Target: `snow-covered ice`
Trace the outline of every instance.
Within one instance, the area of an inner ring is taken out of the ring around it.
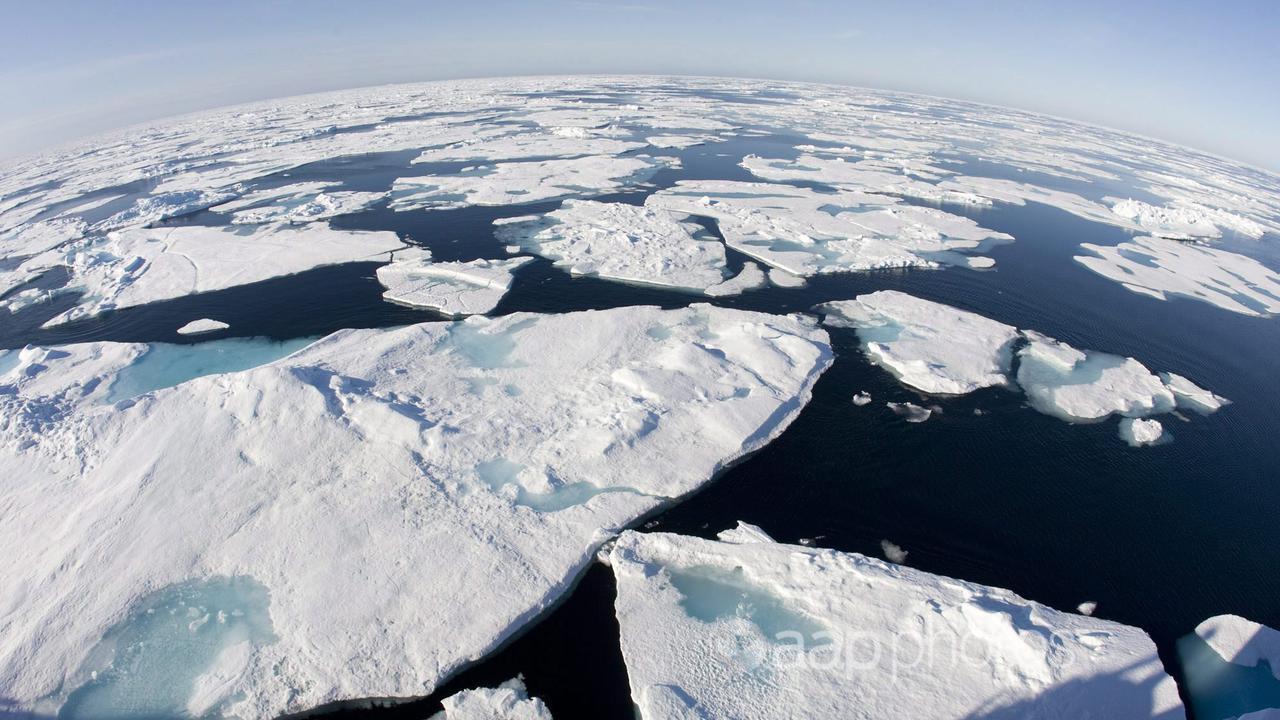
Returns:
[[[276,222],[299,224],[360,212],[379,202],[387,196],[384,192],[343,191],[331,189],[340,184],[335,182],[309,182],[287,185],[248,193],[235,200],[210,208],[217,212],[232,213],[232,224],[258,224]]]
[[[1131,291],[1164,300],[1170,295],[1186,296],[1238,313],[1257,316],[1270,315],[1280,312],[1280,275],[1254,259],[1232,252],[1199,244],[1154,237],[1139,237],[1115,246],[1102,246],[1083,242],[1080,247],[1089,254],[1075,256],[1075,260],[1096,273],[1121,284]]]
[[[964,718],[1093,717],[1173,720],[1185,716],[1173,680],[1165,673],[1153,642],[1139,629],[1049,608],[1004,590],[937,576],[859,555],[738,537],[729,543],[668,534],[627,532],[620,537],[608,557],[618,584],[616,607],[632,696],[642,718],[747,718],[836,717],[960,719]]]
[[[1196,627],[1195,634],[1203,640],[1225,661],[1245,666],[1256,666],[1263,660],[1269,665],[1274,676],[1280,680],[1280,631],[1236,615],[1218,615],[1205,620]]]
[[[1218,222],[1227,229],[1255,238],[1263,236],[1264,229],[1256,223],[1220,210],[1214,210],[1200,206],[1158,206],[1132,199],[1114,200],[1111,209],[1114,214],[1138,224],[1143,231],[1159,237],[1177,239],[1218,238],[1223,234]]]
[[[1162,381],[1174,395],[1179,408],[1186,408],[1201,414],[1210,414],[1220,409],[1231,401],[1202,388],[1183,376],[1169,372],[1163,372],[1159,374]]]
[[[1119,424],[1119,434],[1122,439],[1131,446],[1138,447],[1153,445],[1167,439],[1163,426],[1158,420],[1137,418],[1122,418]]]
[[[909,553],[900,546],[886,539],[882,539],[880,543],[883,554],[889,561],[900,565],[905,563]]]
[[[887,402],[886,407],[896,415],[903,418],[907,423],[922,423],[930,419],[934,412],[936,406],[930,407],[924,407],[911,402]]]
[[[1183,688],[1197,717],[1212,720],[1266,718],[1280,708],[1280,632],[1237,615],[1222,615],[1209,618],[1196,627],[1194,632],[1178,640],[1177,652],[1184,678]]]
[[[1070,422],[1092,422],[1117,414],[1128,417],[1139,417],[1172,411],[1176,404],[1174,393],[1138,360],[1094,351],[1081,351],[1067,344],[1033,331],[1023,331],[1028,342],[1019,352],[1020,361],[1017,378],[1031,405],[1039,411]]]
[[[767,278],[765,273],[756,263],[748,261],[743,264],[742,270],[736,276],[717,284],[706,288],[704,292],[709,296],[718,297],[736,295],[746,291],[757,289],[763,287],[767,284]]]
[[[206,318],[202,318],[189,322],[177,329],[177,333],[183,335],[194,335],[212,332],[229,328],[229,324],[221,321]]]
[[[413,163],[440,162],[514,160],[528,158],[560,158],[592,155],[601,156],[618,155],[645,147],[645,143],[627,141],[585,134],[581,136],[565,133],[529,133],[504,136],[426,150]]]
[[[79,305],[49,321],[51,325],[95,315],[105,311],[238,286],[305,271],[321,266],[384,258],[387,253],[403,246],[396,233],[336,230],[320,223],[301,226],[269,225],[251,229],[193,226],[133,229],[114,232],[97,242],[88,242],[67,253],[72,275],[70,287],[86,292]]]
[[[387,300],[417,307],[429,308],[450,316],[461,316],[488,313],[496,307],[512,286],[515,270],[534,259],[526,256],[499,260],[481,259],[463,262],[433,262],[429,251],[413,248],[397,251],[393,262],[378,269],[376,274],[379,282],[387,289],[382,296]]]
[[[853,300],[828,302],[814,309],[825,314],[824,323],[830,327],[856,328],[864,351],[872,362],[886,369],[905,384],[924,392],[936,394],[965,394],[983,387],[1008,385],[1014,344],[1018,337],[1017,328],[978,315],[915,297],[899,291],[885,290],[859,296]]]
[[[623,157],[597,156],[539,161],[507,162],[473,167],[454,174],[406,177],[395,180],[391,192],[391,207],[398,211],[523,204],[621,191],[648,180],[657,170],[670,164],[671,160],[641,155],[630,155]]]
[[[265,718],[345,698],[426,695],[448,675],[485,654],[555,602],[614,529],[701,486],[727,464],[771,441],[797,416],[832,357],[825,333],[807,316],[777,316],[697,305],[675,310],[641,307],[551,315],[518,314],[384,329],[340,331],[280,360],[242,372],[207,376],[111,404],[102,402],[114,378],[146,352],[146,346],[105,343],[22,351],[25,360],[0,379],[0,502],[6,509],[0,547],[21,554],[24,562],[0,564],[0,607],[8,608],[0,638],[0,680],[11,710],[52,714],[72,694],[106,674],[116,627],[130,628],[156,595],[228,577],[262,586],[274,639],[244,648],[237,633],[220,633],[200,655],[165,656],[129,681],[131,703],[148,694],[167,706],[185,700],[213,713]],[[218,619],[191,618],[198,631]]]
[[[935,267],[941,264],[990,266],[990,258],[972,256],[993,244],[1010,240],[1010,236],[985,229],[970,219],[934,209],[901,204],[893,198],[856,192],[821,193],[811,189],[775,184],[726,181],[679,181],[671,188],[662,190],[645,199],[647,206],[715,219],[727,245],[764,263],[797,276],[898,267]]]
[[[632,282],[678,288],[703,292],[726,281],[725,246],[693,222],[665,210],[619,203],[607,203],[584,200],[566,200],[559,209],[541,216],[499,221],[495,235],[501,241],[518,245],[525,250],[547,258],[576,275],[590,275]]]
[[[872,398],[870,394],[864,391],[861,391],[854,395],[851,401],[855,406],[864,406],[872,402]]]
[[[444,710],[432,716],[429,720],[552,720],[552,715],[543,702],[537,698],[530,698],[523,680],[518,677],[503,683],[496,688],[481,688],[462,691],[443,700]]]

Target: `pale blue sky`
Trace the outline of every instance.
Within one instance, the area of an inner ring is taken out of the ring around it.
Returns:
[[[313,91],[405,81],[542,73],[679,73],[808,80],[912,91],[1038,110],[1156,136],[1280,171],[1280,3],[1275,0],[1051,2],[1037,0],[949,2],[687,1],[438,2],[425,0],[226,0],[200,3],[175,0],[0,0],[0,156],[24,155],[87,134],[157,117],[238,102]]]

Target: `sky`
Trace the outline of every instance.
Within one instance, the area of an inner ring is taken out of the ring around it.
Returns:
[[[179,0],[0,0],[0,158],[28,155],[90,134],[170,115],[271,97],[395,82],[532,74],[615,73],[709,75],[826,82],[923,93],[1038,111],[1140,133],[1280,171],[1280,2],[1273,0],[984,1],[954,2],[788,0],[784,2],[627,0],[470,1],[396,0],[222,0],[216,3]]]

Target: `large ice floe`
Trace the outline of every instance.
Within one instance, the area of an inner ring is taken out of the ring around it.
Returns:
[[[335,333],[281,359],[240,372],[211,375],[111,403],[112,381],[148,354],[146,346],[105,343],[27,350],[0,379],[0,506],[0,548],[20,549],[23,562],[0,564],[0,679],[9,709],[50,714],[65,704],[80,717],[174,714],[187,710],[257,718],[350,698],[423,695],[468,662],[476,660],[556,601],[614,529],[701,486],[723,467],[775,438],[799,412],[832,356],[824,331],[803,316],[777,316],[698,305],[675,310],[641,307],[545,316],[528,314]]]
[[[395,252],[393,262],[378,269],[376,274],[379,281],[386,289],[382,297],[393,302],[436,310],[446,315],[457,316],[484,314],[493,310],[507,293],[514,279],[513,272],[534,259],[528,256],[499,260],[481,259],[463,262],[432,262],[430,251],[420,248],[412,248]]]
[[[541,216],[515,218],[499,221],[496,234],[499,239],[551,260],[574,275],[591,275],[618,280],[704,292],[725,282],[727,272],[724,245],[698,225],[679,215],[660,209],[617,203],[567,200],[559,209]]]
[[[644,720],[679,718],[753,718],[835,717],[971,719],[1078,718],[1092,717],[1172,720],[1185,717],[1175,684],[1164,671],[1152,640],[1137,628],[1049,608],[1000,589],[934,575],[856,554],[774,543],[761,533],[737,530],[715,541],[669,534],[623,533],[607,556],[619,584],[616,607],[632,696]]]
[[[1069,422],[1095,422],[1116,415],[1131,419],[1167,413],[1180,406],[1204,414],[1214,412],[1229,401],[1174,373],[1153,374],[1138,360],[1095,351],[1083,351],[1032,330],[1023,330],[936,302],[924,300],[899,291],[886,290],[817,306],[828,326],[856,329],[866,357],[912,388],[930,394],[966,394],[983,387],[1002,386],[1023,390],[1032,408]],[[1122,438],[1134,446],[1155,444],[1163,434],[1158,421],[1125,422],[1118,428]],[[1013,369],[1016,352],[1016,382]]]
[[[1235,615],[1221,615],[1209,618],[1196,627],[1194,633],[1180,639],[1177,645],[1178,656],[1185,678],[1185,688],[1197,717],[1206,720],[1227,720],[1231,718],[1263,718],[1280,715],[1280,632],[1271,628]]]
[[[826,193],[788,185],[723,181],[679,181],[674,187],[654,193],[646,201],[647,206],[715,219],[727,245],[776,268],[798,276],[883,268],[928,267],[946,264],[988,267],[992,260],[977,255],[992,245],[1012,239],[1007,235],[982,228],[972,220],[938,210],[902,204],[892,198],[859,192]]]
[[[1256,260],[1236,253],[1200,244],[1153,237],[1139,237],[1115,246],[1103,246],[1085,243],[1080,246],[1089,254],[1075,256],[1075,260],[1096,273],[1120,283],[1131,291],[1164,300],[1171,294],[1189,297],[1238,313],[1257,316],[1270,315],[1280,312],[1280,275]]]
[[[321,223],[302,226],[268,225],[252,229],[192,226],[130,229],[114,232],[97,241],[86,241],[67,256],[71,271],[70,288],[85,292],[80,304],[50,321],[52,325],[117,309],[252,283],[328,265],[386,258],[389,252],[403,246],[396,233],[335,230]]]
[[[471,167],[453,174],[419,176],[396,179],[391,191],[391,207],[398,211],[453,208],[475,206],[517,205],[565,198],[604,194],[633,187],[650,178],[657,170],[670,164],[670,160],[640,155],[623,157],[601,156],[521,162],[506,162]]]
[[[285,222],[297,224],[321,220],[362,211],[385,198],[387,193],[333,190],[340,183],[332,182],[310,182],[287,185],[248,193],[235,200],[210,208],[217,212],[232,213],[232,224],[257,224],[273,222]]]

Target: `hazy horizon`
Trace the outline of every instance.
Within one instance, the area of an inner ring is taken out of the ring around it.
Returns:
[[[479,10],[453,4],[381,0],[355,8],[336,2],[227,3],[218,8],[172,7],[150,0],[114,8],[76,0],[20,9],[0,34],[0,93],[14,100],[0,110],[0,163],[115,130],[176,115],[280,97],[385,84],[506,76],[603,74],[713,76],[835,84],[931,95],[1040,112],[1157,138],[1280,172],[1280,94],[1272,86],[1280,72],[1280,58],[1266,35],[1280,20],[1280,9],[1260,2],[1231,2],[1211,10],[1188,3],[1135,3],[1121,9],[1091,2],[1064,9],[1044,3],[993,2],[972,10],[942,7],[931,10],[807,2],[783,10],[761,3],[704,2],[684,9],[662,2],[639,4],[556,2],[533,7],[504,1]]]

